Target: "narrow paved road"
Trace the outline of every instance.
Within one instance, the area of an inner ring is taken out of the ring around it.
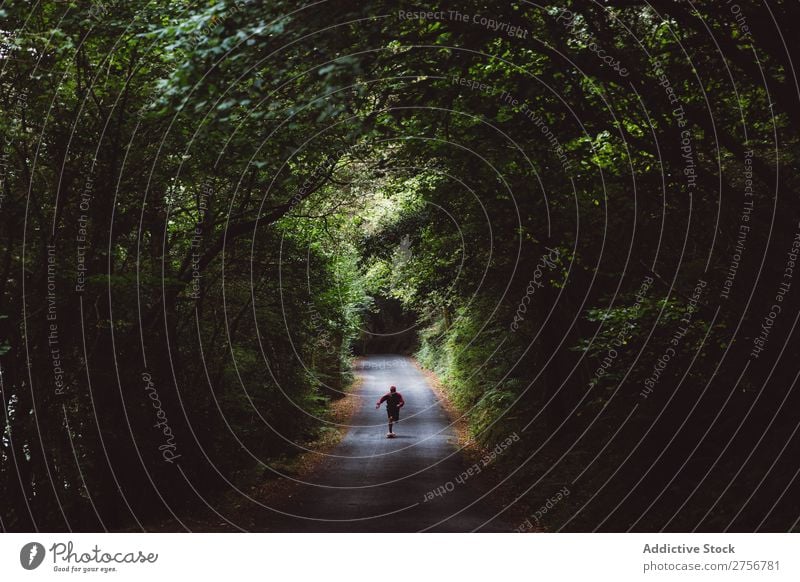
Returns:
[[[455,435],[445,412],[425,378],[407,357],[396,356],[371,356],[364,359],[357,370],[364,380],[355,396],[359,403],[346,436],[310,479],[315,484],[301,486],[289,506],[278,509],[303,517],[292,518],[272,515],[267,531],[374,532],[447,531],[510,531],[509,526],[493,519],[497,509],[489,507],[485,499],[473,504],[480,496],[478,489],[480,475],[468,478],[462,484],[455,481],[468,466],[457,451]],[[375,401],[395,384],[407,403],[401,412],[401,422],[396,426],[397,438],[386,439],[386,409],[375,410]],[[428,493],[445,486],[448,491],[431,499]]]

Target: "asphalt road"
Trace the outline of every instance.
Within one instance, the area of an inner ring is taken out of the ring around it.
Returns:
[[[344,438],[308,480],[310,484],[300,486],[287,505],[277,509],[298,517],[271,514],[267,531],[326,532],[510,531],[510,527],[494,516],[498,511],[481,496],[481,474],[455,481],[470,466],[457,451],[455,435],[447,415],[425,378],[409,359],[401,356],[369,356],[363,360],[357,372],[364,380],[355,396],[360,402]],[[391,385],[396,385],[407,403],[401,410],[401,422],[395,425],[396,438],[388,440],[385,405],[376,411],[375,404]],[[430,494],[438,488],[441,495]]]

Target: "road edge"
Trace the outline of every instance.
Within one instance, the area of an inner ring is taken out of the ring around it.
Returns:
[[[474,463],[480,463],[481,459],[491,452],[489,448],[482,445],[471,435],[466,415],[451,399],[443,382],[435,372],[426,368],[414,357],[409,356],[415,366],[423,375],[435,393],[452,424],[457,436],[459,450],[468,466]],[[482,493],[486,493],[495,485],[494,492],[486,496],[486,502],[494,507],[499,511],[504,510],[501,517],[503,521],[513,524],[523,524],[529,517],[529,508],[521,504],[509,505],[505,501],[513,499],[514,495],[509,484],[501,484],[502,476],[497,473],[497,467],[491,466],[483,472],[490,476],[491,483],[482,484]],[[530,531],[543,531],[538,528]]]

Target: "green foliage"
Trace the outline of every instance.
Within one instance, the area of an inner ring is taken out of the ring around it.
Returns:
[[[528,42],[470,23],[400,19],[396,2],[346,0],[302,7],[286,0],[98,2],[4,3],[0,36],[0,129],[3,155],[0,284],[4,407],[9,414],[2,443],[2,490],[14,492],[2,525],[8,529],[32,529],[97,528],[88,500],[124,525],[135,515],[162,518],[165,498],[178,506],[197,496],[187,482],[213,497],[222,486],[216,468],[242,479],[273,457],[288,458],[324,424],[318,418],[351,378],[349,362],[366,320],[385,316],[390,300],[415,316],[421,330],[418,359],[439,373],[477,438],[488,444],[535,419],[530,432],[543,443],[551,430],[583,435],[591,416],[602,410],[606,427],[627,422],[634,397],[680,328],[693,287],[700,276],[718,290],[736,245],[742,192],[750,181],[763,214],[753,213],[751,232],[770,233],[770,247],[761,266],[743,259],[735,293],[742,293],[742,281],[771,281],[782,276],[788,237],[779,227],[796,215],[799,117],[787,50],[768,30],[762,6],[740,1],[754,32],[745,36],[726,5],[630,2],[490,5],[493,18],[530,31]],[[723,374],[712,365],[759,335],[760,321],[726,308],[708,314],[704,299],[677,343],[674,361],[654,398],[637,407],[632,424],[652,421],[652,400],[671,398],[683,376],[698,386]],[[151,403],[142,396],[142,377],[150,377],[182,448],[183,480],[161,459]],[[51,344],[53,303],[66,392],[55,392]],[[634,308],[638,282],[655,269],[660,283]],[[797,22],[796,2],[772,5],[777,22]],[[762,293],[743,298],[753,313],[768,312],[773,298]],[[691,138],[696,174],[689,182],[681,142]],[[597,57],[599,44],[626,66],[626,77]],[[126,508],[113,484],[118,477],[138,497]],[[463,14],[487,14],[487,3],[468,0],[458,6]],[[612,349],[619,353],[606,373],[593,377]],[[541,266],[550,248],[560,250],[554,265]],[[717,405],[729,395],[728,387],[710,392]],[[695,404],[678,397],[675,405],[684,414]],[[774,196],[776,150],[781,189]],[[9,469],[12,455],[21,462],[20,476]],[[742,171],[751,149],[753,177]],[[566,27],[563,9],[577,15]]]

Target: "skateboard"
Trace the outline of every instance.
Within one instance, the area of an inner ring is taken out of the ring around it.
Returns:
[[[397,436],[396,433],[387,433],[386,438],[395,438]]]

